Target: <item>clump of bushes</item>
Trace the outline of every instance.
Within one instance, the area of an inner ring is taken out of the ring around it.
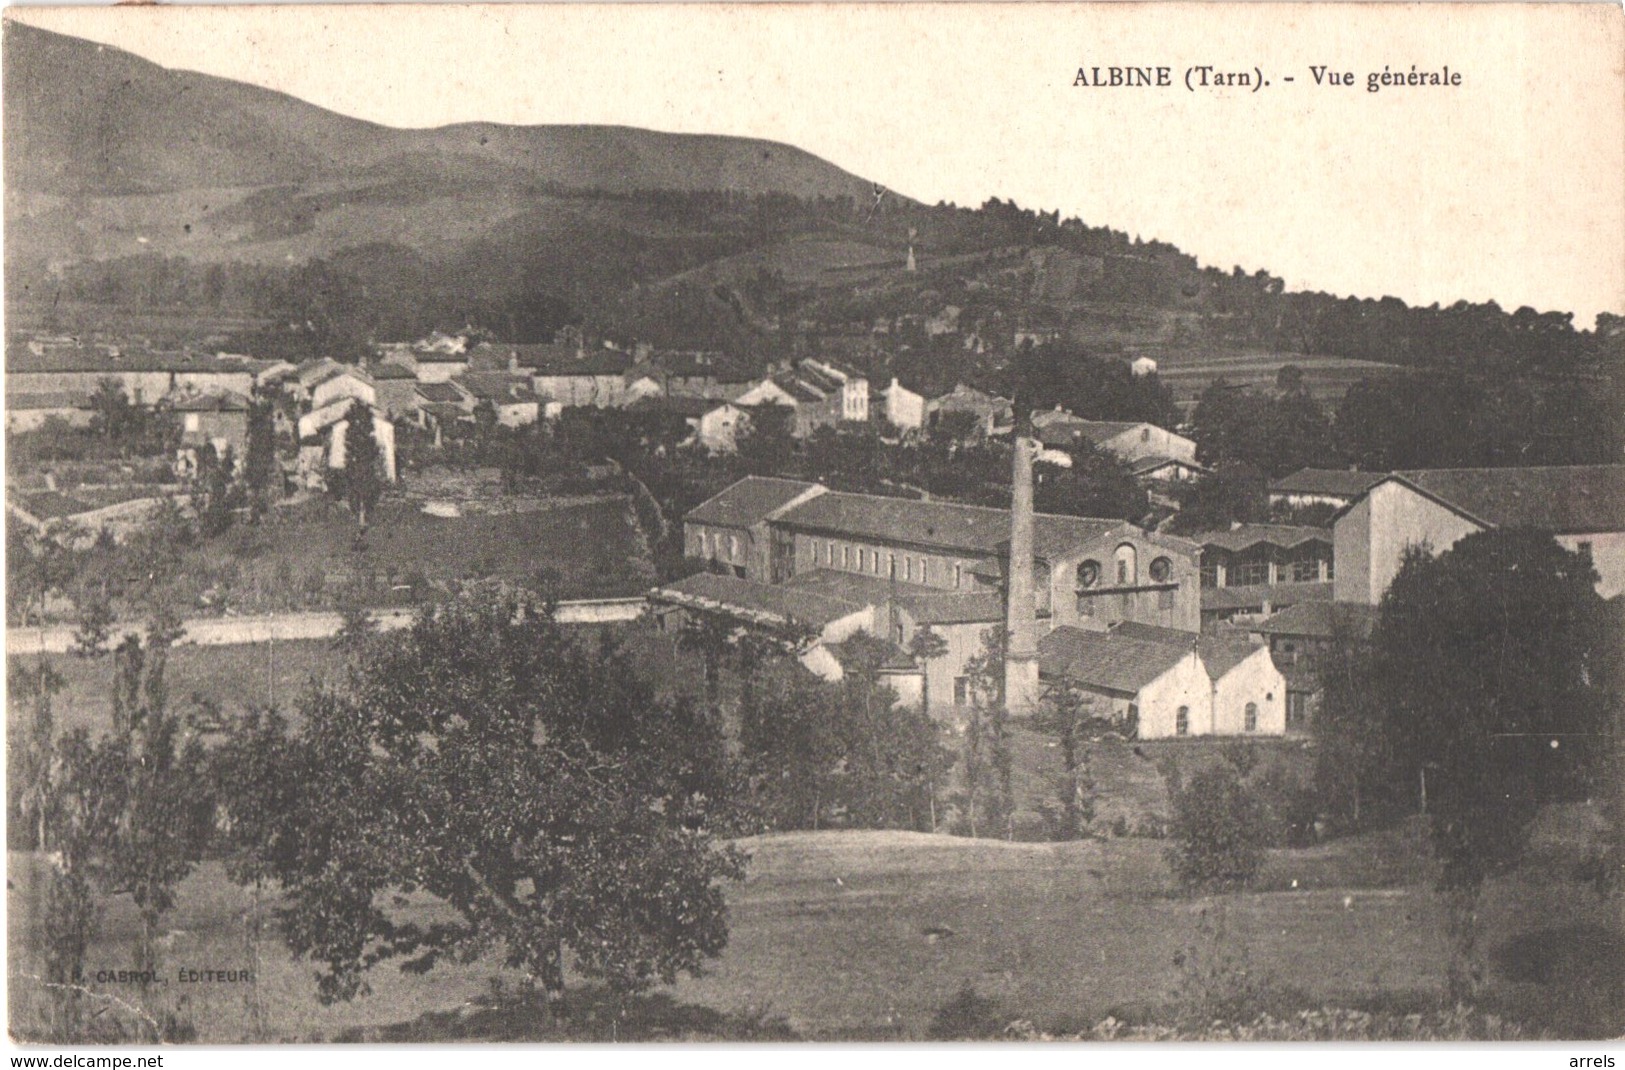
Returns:
[[[1245,885],[1260,869],[1272,832],[1270,811],[1232,765],[1225,763],[1201,769],[1173,792],[1170,834],[1174,842],[1168,852],[1169,863],[1180,883],[1190,889],[1223,889]]]

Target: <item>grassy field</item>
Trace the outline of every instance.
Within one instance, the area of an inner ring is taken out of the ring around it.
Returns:
[[[771,1027],[819,1039],[923,1038],[939,1008],[968,986],[1010,1018],[1028,1018],[1050,1032],[1082,1028],[1109,1015],[1130,1021],[1159,1019],[1179,1005],[1195,964],[1224,957],[1287,1004],[1424,1007],[1438,1001],[1444,980],[1446,927],[1424,835],[1415,823],[1303,849],[1272,851],[1251,892],[1194,899],[1177,893],[1166,865],[1167,841],[1137,836],[1070,843],[1008,842],[900,832],[785,833],[741,842],[752,857],[748,878],[729,892],[731,946],[709,971],[639,1006],[653,1009],[640,1037],[773,1035]],[[442,966],[427,977],[407,976],[387,965],[372,974],[373,994],[348,1005],[319,1006],[310,965],[290,961],[273,935],[262,945],[255,986],[179,984],[174,969],[237,968],[247,960],[242,921],[250,899],[209,862],[184,884],[164,942],[170,982],[147,997],[197,1025],[200,1041],[233,1042],[250,1037],[250,999],[259,1001],[266,1039],[541,1039],[555,1034],[529,1014],[481,1009],[495,981],[511,992],[518,979],[491,960]],[[1607,829],[1592,808],[1572,807],[1543,819],[1524,871],[1492,885],[1485,901],[1489,948],[1500,965],[1490,998],[1564,1035],[1625,1030],[1625,946],[1617,906],[1573,881],[1574,863]],[[323,642],[277,643],[274,670],[266,646],[176,648],[168,677],[177,703],[214,703],[227,715],[274,692],[285,709],[308,681],[337,672],[338,660]],[[1219,745],[1101,743],[1089,755],[1099,798],[1096,830],[1110,828],[1119,814],[1148,829],[1168,805],[1164,771],[1223,760]],[[38,859],[14,853],[7,864],[13,1028],[35,1019],[38,989],[26,982],[38,969]],[[609,632],[631,646],[637,664],[669,692],[700,692],[699,670],[668,636],[641,628],[581,629],[588,643]],[[55,704],[60,727],[107,723],[111,659],[53,658],[69,684]],[[1019,725],[1013,733],[1017,806],[1030,818],[1053,799],[1060,754],[1047,736]],[[108,903],[87,964],[92,971],[126,966],[135,931],[130,904],[121,898]],[[1261,746],[1259,766],[1280,762],[1297,775],[1308,769],[1300,744]],[[132,991],[96,984],[128,1000]]]
[[[226,716],[237,715],[252,704],[272,704],[291,713],[313,679],[327,679],[340,670],[340,659],[325,640],[299,640],[278,642],[200,647],[182,644],[172,649],[166,675],[173,708],[183,711],[213,709]],[[49,655],[46,660],[64,679],[65,688],[53,698],[53,714],[59,732],[83,726],[94,733],[105,729],[110,722],[114,660],[111,655],[90,659],[72,655]],[[35,658],[24,655],[10,658],[12,665],[33,666]],[[26,709],[13,706],[8,715],[14,719],[28,715]]]
[[[374,518],[363,550],[356,551],[354,521],[345,511],[316,504],[283,514],[277,521],[257,526],[240,526],[188,553],[182,575],[191,599],[208,592],[209,603],[247,613],[331,606],[354,584],[370,585],[365,596],[373,602],[420,600],[452,581],[482,578],[530,579],[543,569],[552,569],[566,598],[637,594],[654,583],[654,572],[627,498],[610,497],[586,502],[574,501],[530,512],[436,517],[400,503],[384,503]]]
[[[1297,875],[1298,890],[1187,898],[1173,892],[1158,843],[1136,839],[1058,844],[1024,844],[891,832],[782,833],[741,842],[753,857],[748,878],[729,892],[731,945],[704,977],[683,980],[667,994],[690,1018],[777,1022],[798,1037],[825,1039],[922,1039],[937,1011],[967,985],[1011,1018],[1024,1016],[1050,1031],[1077,1029],[1111,1015],[1130,1021],[1153,1020],[1178,1004],[1198,965],[1226,959],[1286,1006],[1427,1007],[1440,998],[1446,954],[1444,913],[1426,882],[1421,840],[1409,828],[1311,850],[1273,852],[1270,869]],[[332,1008],[317,1004],[309,964],[295,963],[272,938],[262,947],[255,985],[178,984],[178,968],[233,968],[248,962],[240,921],[248,900],[211,863],[185,883],[165,941],[164,985],[149,995],[150,1004],[177,1007],[207,1043],[245,1040],[250,997],[262,1002],[267,1039],[419,1039],[499,1035],[516,1039],[548,1036],[545,1022],[509,1022],[494,1034],[465,1023],[494,980],[510,988],[518,979],[491,961],[446,965],[420,978],[385,965],[372,973],[372,995]],[[1617,907],[1546,873],[1525,873],[1490,888],[1485,913],[1492,949],[1506,948],[1521,933],[1542,947],[1569,941],[1539,980],[1493,979],[1490,994],[1499,1005],[1561,1015],[1580,991],[1619,993],[1619,967],[1586,960],[1580,942],[1619,941]],[[10,856],[9,934],[14,979],[35,973],[36,859]],[[91,970],[127,963],[135,922],[126,902],[114,902],[88,958]],[[1385,853],[1412,858],[1408,882],[1374,887],[1370,860]],[[12,1028],[29,1021],[35,990],[13,981]],[[1570,1021],[1557,1031],[1572,1036],[1586,1027]]]

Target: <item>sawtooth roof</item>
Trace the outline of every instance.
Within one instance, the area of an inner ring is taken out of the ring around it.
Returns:
[[[1215,547],[1234,552],[1262,543],[1286,549],[1292,549],[1309,542],[1319,541],[1330,545],[1333,540],[1332,530],[1325,528],[1272,524],[1243,524],[1233,529],[1212,531],[1191,537],[1205,547]]]

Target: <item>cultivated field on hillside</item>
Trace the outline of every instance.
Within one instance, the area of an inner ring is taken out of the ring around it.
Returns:
[[[1337,357],[1264,352],[1222,353],[1175,351],[1150,353],[1158,362],[1158,375],[1173,391],[1176,401],[1182,405],[1193,404],[1202,391],[1215,380],[1222,378],[1233,386],[1249,386],[1256,390],[1274,391],[1279,368],[1294,364],[1303,370],[1305,384],[1311,395],[1323,404],[1334,404],[1340,401],[1350,386],[1365,378],[1375,379],[1404,374],[1404,369],[1396,365]]]

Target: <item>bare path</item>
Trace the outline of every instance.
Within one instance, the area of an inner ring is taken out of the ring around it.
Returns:
[[[337,633],[343,621],[338,612],[295,612],[269,615],[198,618],[187,620],[181,644],[206,645],[227,645],[257,643],[274,640],[325,639]],[[646,603],[642,597],[562,601],[557,604],[557,620],[564,624],[607,623],[637,619]],[[38,653],[65,653],[73,648],[75,625],[55,625],[42,628],[9,628],[6,633],[6,654],[11,655]],[[397,630],[411,624],[414,608],[389,608],[370,611],[381,631]],[[114,642],[131,631],[145,635],[145,624],[120,624],[113,627]]]

